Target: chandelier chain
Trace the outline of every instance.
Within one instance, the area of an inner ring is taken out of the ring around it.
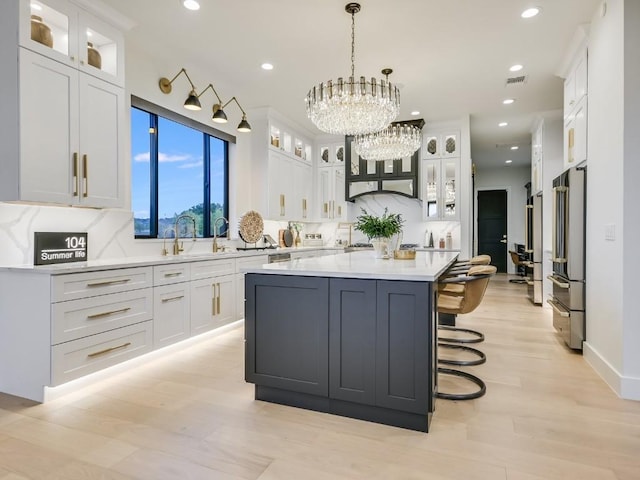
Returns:
[[[351,77],[355,80],[355,73],[354,75],[355,69],[355,10],[352,10],[351,15],[352,19],[351,46]]]

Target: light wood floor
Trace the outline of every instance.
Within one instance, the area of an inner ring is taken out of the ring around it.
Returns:
[[[243,382],[243,344],[241,327],[159,361],[132,370],[99,385],[40,406],[10,396],[0,395],[0,480],[41,479],[261,479],[490,479],[528,480],[539,479],[640,479],[640,402],[620,400],[578,354],[569,351],[555,335],[548,312],[527,302],[524,285],[509,284],[505,275],[493,278],[482,305],[472,314],[459,319],[459,324],[483,330],[487,339],[481,346],[489,358],[486,364],[469,368],[487,381],[488,392],[483,398],[462,403],[440,400],[428,434],[254,401],[252,385]]]

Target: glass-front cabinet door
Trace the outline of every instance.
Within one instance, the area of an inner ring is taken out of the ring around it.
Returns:
[[[423,176],[421,194],[423,202],[424,216],[424,220],[459,220],[459,209],[457,205],[459,196],[458,190],[459,180],[460,158],[446,158],[435,160],[423,160]]]
[[[20,44],[26,48],[119,86],[124,86],[124,38],[121,32],[112,26],[65,0],[20,0]]]

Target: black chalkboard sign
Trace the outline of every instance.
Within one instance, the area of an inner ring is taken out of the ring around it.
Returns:
[[[87,233],[51,232],[34,232],[34,265],[43,265],[63,263],[78,262],[87,260]]]

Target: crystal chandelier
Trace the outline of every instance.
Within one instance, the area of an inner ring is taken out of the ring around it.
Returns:
[[[381,131],[398,116],[400,108],[400,97],[398,88],[385,80],[378,81],[372,77],[370,81],[361,76],[358,81],[355,76],[355,13],[360,12],[361,6],[357,3],[350,3],[345,6],[346,13],[351,14],[352,22],[351,49],[351,76],[345,81],[341,76],[335,83],[331,80],[315,85],[308,93],[305,100],[308,118],[322,131],[330,134],[351,135],[357,135]]]
[[[384,129],[378,132],[362,135],[357,135],[354,140],[354,145],[356,153],[363,159],[381,161],[385,160],[400,159],[411,155],[420,147],[422,139],[421,131],[418,127],[408,124],[391,124]]]

